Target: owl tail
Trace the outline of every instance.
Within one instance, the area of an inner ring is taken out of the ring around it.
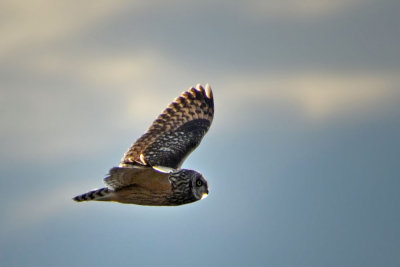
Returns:
[[[79,195],[72,199],[78,202],[89,201],[95,200],[93,201],[109,201],[111,198],[111,194],[114,192],[108,188],[102,188],[100,189],[92,190],[92,191]]]

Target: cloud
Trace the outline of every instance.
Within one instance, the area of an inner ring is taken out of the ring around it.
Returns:
[[[333,116],[346,116],[353,113],[364,113],[369,110],[376,111],[379,107],[385,103],[381,100],[386,100],[398,95],[397,92],[398,88],[395,85],[399,80],[397,76],[384,74],[371,74],[367,73],[361,74],[336,74],[324,73],[320,74],[306,74],[293,77],[289,80],[286,95],[293,98],[291,102],[297,102],[302,108],[305,113],[310,119],[319,120],[323,120]]]
[[[110,99],[110,101],[118,101],[118,103],[110,103],[110,107],[118,105],[118,112],[120,113],[121,127],[125,122],[129,118],[140,123],[149,120],[148,112],[161,111],[160,107],[166,106],[165,99],[173,99],[167,91],[176,92],[175,84],[165,84],[165,81],[170,80],[169,76],[176,77],[181,76],[187,73],[182,66],[178,66],[164,56],[158,51],[146,48],[131,52],[124,51],[110,55],[101,55],[94,57],[71,55],[60,53],[49,53],[46,55],[34,56],[27,59],[24,65],[25,71],[31,73],[36,76],[57,77],[64,79],[71,79],[79,82],[85,85],[85,90],[88,94],[92,94],[97,96],[114,94],[119,96],[115,99]],[[180,89],[185,90],[188,85]]]
[[[137,1],[131,2],[123,0],[107,1],[109,0],[89,1],[57,1],[45,0],[17,1],[7,0],[1,2],[0,6],[2,14],[0,21],[1,25],[0,32],[2,39],[0,43],[0,58],[16,53],[21,50],[27,49],[32,50],[34,47],[42,45],[47,47],[55,42],[79,33],[89,28],[97,23],[110,17],[127,7],[134,4],[137,10],[140,6]]]
[[[188,3],[180,1],[147,1],[132,1],[120,0],[110,1],[106,0],[92,1],[58,1],[44,0],[18,1],[6,0],[1,2],[0,7],[2,11],[0,33],[2,40],[0,44],[0,58],[9,56],[25,50],[32,50],[38,46],[48,47],[84,32],[92,27],[108,20],[129,8],[131,15],[146,9],[155,7],[159,8],[163,6],[173,9],[186,5],[190,5],[194,8],[200,8],[198,3]],[[363,2],[358,0],[340,0],[336,1],[322,0],[308,0],[304,1],[298,0],[268,1],[251,0],[243,3],[240,10],[245,10],[251,17],[260,18],[270,17],[287,18],[300,18],[321,17],[338,12]],[[215,3],[204,3],[210,5]]]
[[[303,118],[311,121],[328,123],[334,118],[351,119],[355,116],[361,117],[376,112],[386,105],[400,100],[400,95],[398,86],[400,79],[397,72],[358,72],[341,73],[317,71],[304,72],[272,75],[268,76],[254,75],[245,76],[240,79],[238,75],[231,75],[237,77],[225,85],[222,94],[225,98],[230,98],[223,101],[229,105],[224,116],[229,119],[228,113],[236,111],[242,106],[240,102],[246,103],[254,106],[267,105],[273,103],[282,109],[296,110]]]
[[[189,85],[165,84],[168,80],[177,80],[171,77],[178,77],[184,73],[181,69],[172,67],[173,65],[155,51],[142,50],[134,54],[124,53],[98,57],[72,56],[66,53],[49,53],[45,55],[33,55],[25,58],[24,64],[18,66],[18,79],[11,78],[10,86],[6,86],[0,93],[1,108],[5,115],[0,118],[4,130],[0,134],[1,138],[5,141],[3,149],[5,158],[12,161],[40,161],[45,162],[62,158],[86,155],[105,149],[108,144],[98,145],[119,133],[137,131],[137,135],[141,134],[164,107]],[[126,141],[127,146],[139,136],[134,136]]]
[[[298,19],[317,19],[323,18],[326,16],[335,15],[342,11],[363,3],[359,0],[340,0],[336,1],[322,0],[294,0],[272,1],[268,1],[250,0],[243,6],[245,10],[255,18],[259,19],[266,18],[275,18]]]
[[[126,141],[128,145],[140,136],[164,107],[182,91],[200,81],[190,78],[208,76],[185,65],[180,65],[158,51],[147,48],[131,53],[122,50],[118,55],[96,57],[84,56],[75,56],[59,53],[27,58],[23,69],[35,77],[45,76],[50,79],[55,79],[56,83],[74,81],[78,88],[43,88],[33,83],[22,96],[16,97],[13,89],[1,92],[3,101],[2,106],[5,110],[15,110],[11,116],[3,117],[2,122],[5,130],[0,133],[3,140],[15,140],[6,144],[7,157],[11,160],[33,160],[46,162],[50,160],[92,153],[105,148],[107,144],[98,145],[122,133],[132,133],[132,138]],[[350,120],[380,113],[384,107],[399,99],[399,78],[398,71],[360,71],[338,72],[315,70],[272,74],[266,75],[258,73],[229,73],[214,75],[209,80],[215,92],[216,102],[216,119],[214,131],[224,133],[237,129],[237,119],[241,118],[247,123],[255,123],[247,119],[255,116],[254,112],[269,112],[272,104],[281,117],[294,115],[311,122],[329,124],[337,119]],[[35,102],[27,91],[34,89]],[[20,153],[16,146],[24,148],[24,153]]]

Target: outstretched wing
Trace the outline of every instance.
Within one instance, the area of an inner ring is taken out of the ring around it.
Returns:
[[[186,157],[197,147],[208,130],[213,119],[214,109],[213,95],[210,87],[207,83],[205,89],[200,85],[191,88],[184,92],[171,103],[157,118],[150,127],[145,134],[141,136],[125,154],[121,162],[120,167],[132,167],[132,165],[163,166],[176,169],[180,167]]]

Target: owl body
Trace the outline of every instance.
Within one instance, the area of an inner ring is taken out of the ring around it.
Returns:
[[[122,168],[116,167],[110,170],[110,176],[105,178],[106,183],[111,184],[119,183],[128,181],[129,185],[118,187],[114,189],[106,188],[97,189],[75,197],[74,200],[79,202],[92,200],[99,201],[111,201],[128,204],[146,205],[153,206],[174,206],[186,204],[202,199],[208,194],[208,184],[205,178],[198,172],[191,170],[183,169],[168,173],[163,173],[152,168],[145,170],[138,171],[133,168]]]
[[[213,119],[214,109],[213,95],[210,87],[207,83],[205,90],[200,84],[184,92],[171,103],[156,119],[147,131],[131,147],[125,154],[119,166],[111,169],[108,176],[104,180],[108,187],[91,191],[72,198],[78,202],[94,200],[99,201],[110,201],[122,203],[155,206],[174,206],[191,203],[201,199],[208,195],[208,184],[205,178],[197,171],[179,168],[187,156],[197,147],[208,130]]]

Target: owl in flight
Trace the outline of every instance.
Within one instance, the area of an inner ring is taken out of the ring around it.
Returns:
[[[212,91],[210,86],[206,83],[205,90],[199,83],[195,88],[191,87],[174,100],[156,119],[144,135],[140,137],[124,155],[119,166],[111,169],[108,176],[104,180],[107,187],[91,191],[73,198],[76,202],[89,201],[110,201],[131,204],[158,206],[173,206],[191,203],[208,196],[208,184],[205,178],[197,171],[179,168],[185,159],[200,143],[212,123],[214,111],[214,104]]]

